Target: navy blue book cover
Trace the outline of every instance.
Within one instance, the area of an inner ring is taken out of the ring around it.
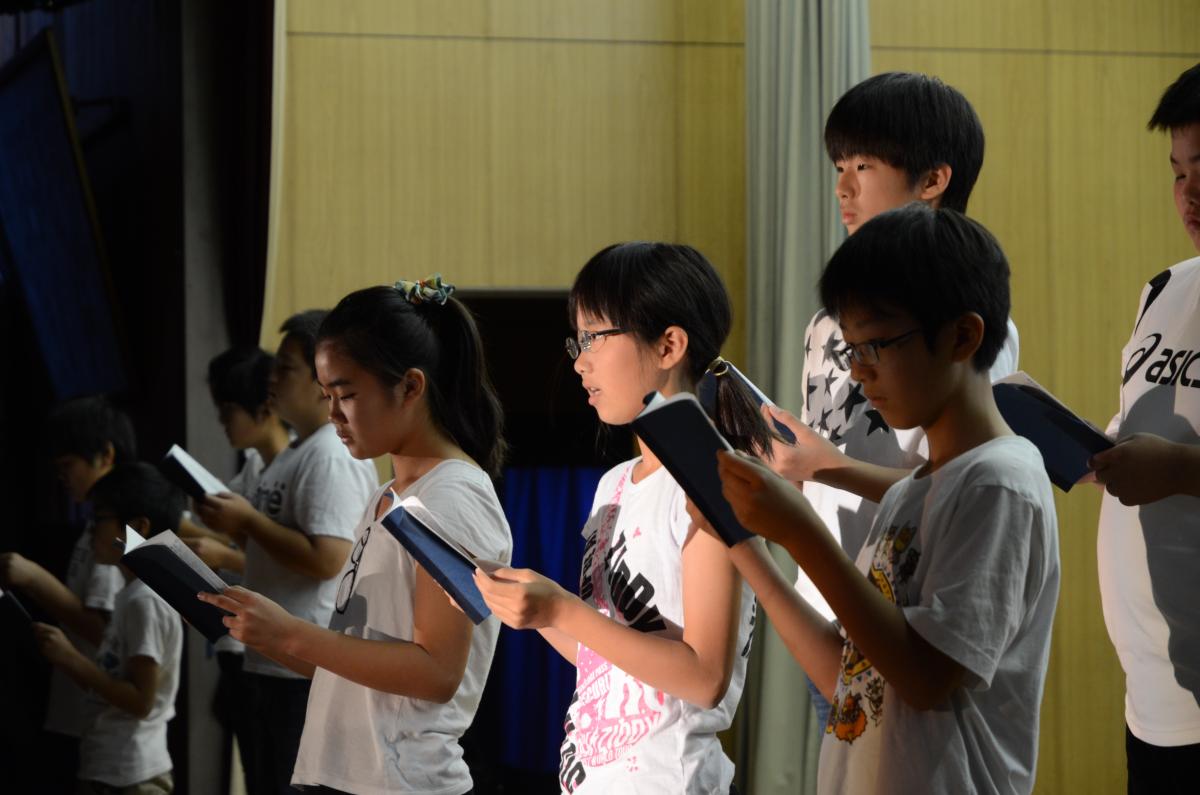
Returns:
[[[467,616],[478,625],[492,614],[473,579],[476,563],[464,552],[445,540],[399,504],[380,520],[391,534],[455,601]]]
[[[1054,484],[1064,491],[1069,491],[1074,484],[1089,471],[1088,461],[1092,455],[1112,447],[1114,443],[1093,427],[1076,416],[1036,386],[1007,382],[993,384],[995,401],[1005,421],[1014,432],[1032,442],[1041,453],[1048,476]]]
[[[705,413],[696,397],[687,392],[668,399],[651,403],[632,423],[635,432],[658,458],[728,546],[732,546],[753,536],[738,521],[731,506],[723,496],[718,471],[717,453],[732,449]]]
[[[229,613],[196,598],[200,592],[222,593],[228,586],[170,531],[165,531],[140,544],[133,537],[136,532],[127,528],[126,551],[120,561],[148,587],[174,609],[209,641],[214,642],[229,632],[222,620]]]

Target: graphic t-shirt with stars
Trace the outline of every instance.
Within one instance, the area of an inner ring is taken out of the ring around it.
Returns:
[[[964,683],[936,708],[921,711],[904,702],[850,636],[845,638],[832,709],[825,729],[818,771],[818,788],[821,793],[964,792],[1028,793],[1032,789],[1038,743],[1038,722],[1060,576],[1056,516],[1050,485],[1036,447],[1020,437],[1006,436],[987,442],[955,458],[930,475],[911,474],[888,490],[855,565],[889,601],[899,606],[909,626],[928,643],[965,669]]]
[[[924,434],[920,429],[897,430],[890,427],[863,394],[862,386],[850,377],[850,372],[839,367],[832,353],[845,345],[837,320],[821,309],[813,318],[806,331],[805,357],[803,371],[806,395],[800,416],[803,421],[854,459],[885,467],[912,469],[922,463],[927,453]],[[802,490],[826,526],[851,558],[856,557],[871,526],[878,505],[852,493],[814,482],[806,482]],[[1015,372],[1018,366],[1019,340],[1017,329],[1010,319],[1004,344],[989,372],[993,381]],[[803,597],[828,619],[834,619],[826,600],[801,570],[797,575],[796,587]]]

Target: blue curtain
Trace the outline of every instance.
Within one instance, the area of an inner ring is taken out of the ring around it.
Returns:
[[[575,684],[575,670],[534,631],[515,631],[505,628],[501,632],[487,687],[472,732],[489,738],[486,748],[477,749],[502,769],[554,775],[557,771],[565,714]],[[577,594],[583,543],[581,532],[589,514],[596,486],[605,469],[590,467],[514,467],[505,471],[500,497],[512,530],[514,546],[513,567],[534,569]]]

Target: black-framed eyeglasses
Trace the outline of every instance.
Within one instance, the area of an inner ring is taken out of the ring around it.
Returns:
[[[568,337],[565,342],[566,350],[571,359],[577,359],[580,353],[591,351],[596,340],[607,336],[625,333],[626,330],[617,328],[595,331],[582,330],[578,333],[578,337]]]
[[[899,343],[920,332],[922,328],[915,328],[894,337],[883,339],[874,339],[846,345],[833,351],[834,360],[841,369],[849,370],[852,363],[868,366],[877,364],[880,359],[879,351]]]
[[[350,557],[351,567],[343,576],[338,589],[335,605],[336,613],[344,614],[348,606],[350,598],[353,594],[357,574],[363,553],[371,531],[371,526],[369,523],[352,551]]]

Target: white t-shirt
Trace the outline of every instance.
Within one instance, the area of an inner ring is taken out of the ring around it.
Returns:
[[[844,644],[832,710],[825,730],[818,770],[819,793],[1029,793],[1033,787],[1038,745],[1038,723],[1060,576],[1056,515],[1050,484],[1037,449],[1021,437],[1007,436],[984,443],[948,462],[936,472],[917,478],[914,473],[887,490],[871,532],[857,559],[857,568],[891,601],[900,606],[910,627],[929,643],[965,668],[965,681],[943,705],[919,711],[903,701],[849,637]]]
[[[319,785],[362,795],[401,793],[432,795],[460,795],[472,788],[472,780],[457,740],[472,722],[488,675],[499,632],[499,620],[493,615],[474,628],[465,673],[455,696],[445,704],[375,691],[319,668],[314,675],[292,785]],[[417,563],[375,518],[375,506],[392,484],[380,488],[369,502],[354,535],[362,550],[354,582],[343,612],[334,612],[329,628],[357,637],[380,641],[413,640],[413,598]],[[441,533],[480,557],[509,563],[512,552],[511,532],[489,477],[480,468],[462,460],[444,460],[398,495],[399,500],[415,495],[436,518]],[[342,576],[348,576],[353,564],[349,559]]]
[[[735,766],[724,754],[716,733],[730,727],[743,688],[755,614],[754,594],[743,582],[733,671],[725,696],[717,707],[707,710],[651,687],[612,664],[581,643],[577,648],[577,686],[568,710],[559,775],[562,792],[615,794],[728,793]],[[599,482],[589,519],[584,528],[585,546],[579,596],[603,614],[637,630],[674,639],[682,639],[684,618],[682,553],[690,521],[685,509],[685,494],[662,466],[635,484],[631,473],[639,458],[611,469]]]
[[[90,521],[73,547],[65,582],[68,589],[80,599],[85,608],[111,613],[116,596],[124,586],[124,580],[117,566],[99,564],[94,561],[91,525]],[[85,692],[58,667],[52,671],[44,726],[48,730],[79,738],[86,727],[86,714],[83,708]],[[93,645],[67,627],[63,627],[64,634],[80,652],[89,657],[94,656],[96,651]]]
[[[377,473],[371,461],[354,459],[337,436],[333,425],[326,424],[302,441],[293,444],[281,451],[261,473],[252,504],[274,522],[310,536],[325,536],[353,540],[353,527],[378,484]],[[277,602],[292,615],[320,626],[327,626],[333,609],[339,578],[317,580],[291,570],[275,560],[262,546],[250,538],[245,549],[244,586]],[[251,649],[245,651],[244,671],[286,678],[302,678],[293,672]]]
[[[183,629],[177,613],[140,581],[133,579],[117,596],[113,613],[95,661],[108,675],[118,679],[127,678],[127,661],[134,656],[150,657],[159,665],[158,687],[150,714],[145,719],[139,719],[91,694],[87,697],[92,721],[81,740],[79,778],[85,781],[97,781],[122,788],[147,780],[172,770],[172,765],[167,746],[167,723],[175,714],[174,703],[178,688]]]
[[[885,467],[911,469],[921,464],[927,455],[927,444],[921,428],[901,430],[891,428],[863,395],[861,385],[851,379],[850,372],[837,366],[832,352],[845,346],[839,325],[834,317],[822,310],[815,314],[806,331],[805,355],[803,371],[806,387],[806,399],[800,416],[803,422],[828,439],[854,459]],[[856,557],[870,529],[878,505],[850,492],[812,481],[803,483],[803,492],[826,526],[851,558]],[[989,372],[992,381],[1017,371],[1019,354],[1019,335],[1015,325],[1009,318],[1006,339]],[[805,599],[826,618],[832,620],[833,612],[808,576],[800,569],[795,586]]]
[[[1179,495],[1138,507],[1126,507],[1106,492],[1101,507],[1098,543],[1099,581],[1106,627],[1126,675],[1126,722],[1134,736],[1156,746],[1175,746],[1200,743],[1200,498]],[[1119,410],[1108,431],[1119,438],[1141,432],[1159,435],[1177,443],[1200,445],[1200,261],[1199,257],[1182,262],[1152,279],[1143,290],[1134,330],[1122,353],[1122,383]]]

